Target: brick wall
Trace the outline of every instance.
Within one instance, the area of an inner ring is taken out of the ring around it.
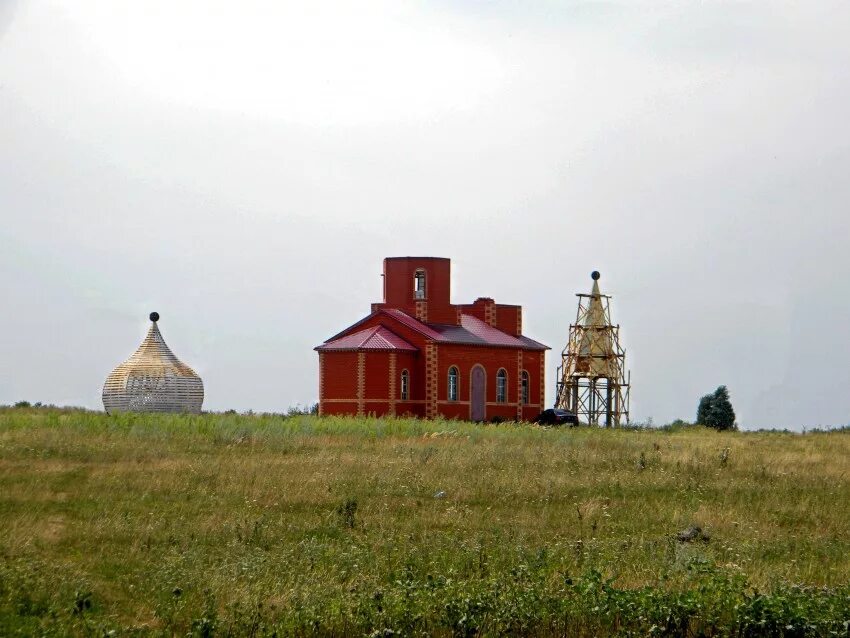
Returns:
[[[449,418],[455,417],[466,419],[470,418],[471,372],[474,365],[481,365],[485,371],[486,420],[498,416],[506,420],[531,420],[540,413],[540,353],[507,348],[494,348],[440,344],[439,349],[437,380],[438,413]],[[459,371],[458,401],[448,402],[448,369],[454,365]],[[496,374],[501,367],[507,372],[507,387],[506,400],[503,404],[496,401]],[[529,405],[521,406],[521,373],[524,368],[529,374]]]
[[[357,391],[357,375],[352,373],[357,369],[357,352],[326,352],[319,358],[322,369],[323,386],[321,392],[320,399],[344,399],[356,401]]]
[[[545,394],[544,353],[514,349],[425,343],[423,352],[417,353],[383,351],[365,352],[320,352],[320,414],[401,415],[407,414],[431,418],[440,417],[470,419],[471,370],[477,364],[485,369],[486,421],[496,416],[506,420],[531,420],[542,410]],[[457,401],[448,401],[448,369],[455,365],[459,372]],[[506,402],[497,402],[496,375],[501,367],[507,372]],[[403,369],[409,373],[409,399],[402,402],[400,395],[400,376]],[[529,403],[522,406],[522,370],[529,373]]]

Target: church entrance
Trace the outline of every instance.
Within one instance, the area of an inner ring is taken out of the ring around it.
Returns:
[[[472,421],[480,422],[486,420],[486,377],[484,369],[479,365],[472,367],[471,376],[470,411]]]

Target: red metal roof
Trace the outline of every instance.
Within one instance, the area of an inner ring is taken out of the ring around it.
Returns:
[[[489,344],[494,345],[502,345],[507,346],[522,347],[523,344],[515,337],[499,330],[491,326],[485,322],[471,315],[461,315],[461,326],[474,335],[482,339]]]
[[[376,316],[381,315],[393,318],[409,328],[432,340],[439,341],[440,337],[439,333],[435,331],[427,325],[406,314],[402,311],[395,309],[381,309],[373,312],[359,321],[353,324],[344,330],[331,337],[324,343],[328,343],[338,339],[345,333],[360,326]]]
[[[384,309],[379,311],[394,318],[406,326],[422,334],[427,337],[436,341],[440,341],[441,337],[440,333],[427,324],[420,321],[400,310],[396,309]]]
[[[407,327],[438,343],[446,343],[500,347],[519,348],[527,350],[548,350],[548,347],[525,336],[516,337],[490,326],[476,317],[461,314],[461,325],[435,324],[426,324],[398,309],[389,308],[376,311],[346,329],[351,330],[377,315],[383,315],[393,319]],[[341,338],[340,333],[315,349],[318,350],[345,350],[366,349],[361,346],[351,344],[363,339],[369,333],[368,339],[379,328],[370,328]],[[416,348],[390,331],[385,329],[387,333],[410,349],[417,350]],[[392,347],[373,347],[367,349],[393,349]],[[394,349],[407,349],[401,346]]]
[[[549,347],[523,336],[516,337],[491,326],[485,322],[473,316],[463,314],[461,318],[461,326],[430,324],[430,327],[440,333],[439,341],[445,343],[452,343],[470,345],[484,345],[489,346],[519,348],[530,350],[545,350]]]
[[[360,350],[385,350],[408,351],[417,351],[417,348],[383,326],[376,326],[344,337],[326,342],[314,349],[321,351]]]

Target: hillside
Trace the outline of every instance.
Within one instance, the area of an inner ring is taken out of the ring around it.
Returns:
[[[850,603],[850,433],[719,433],[701,428],[673,430],[551,430],[515,425],[481,426],[457,422],[211,415],[196,417],[109,416],[79,412],[0,410],[0,634],[97,634],[114,629],[120,633],[178,635],[306,634],[522,634],[593,635],[608,633],[847,635]],[[703,529],[689,541],[676,540],[691,525]]]

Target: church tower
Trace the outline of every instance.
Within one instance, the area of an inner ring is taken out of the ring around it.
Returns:
[[[625,371],[625,350],[621,347],[619,339],[619,325],[612,325],[610,317],[609,296],[601,294],[599,286],[600,273],[595,270],[592,274],[593,284],[591,294],[578,293],[579,300],[576,321],[570,327],[569,340],[562,354],[562,362],[558,369],[556,407],[574,412],[581,422],[594,425],[618,426],[629,421],[630,374]]]

